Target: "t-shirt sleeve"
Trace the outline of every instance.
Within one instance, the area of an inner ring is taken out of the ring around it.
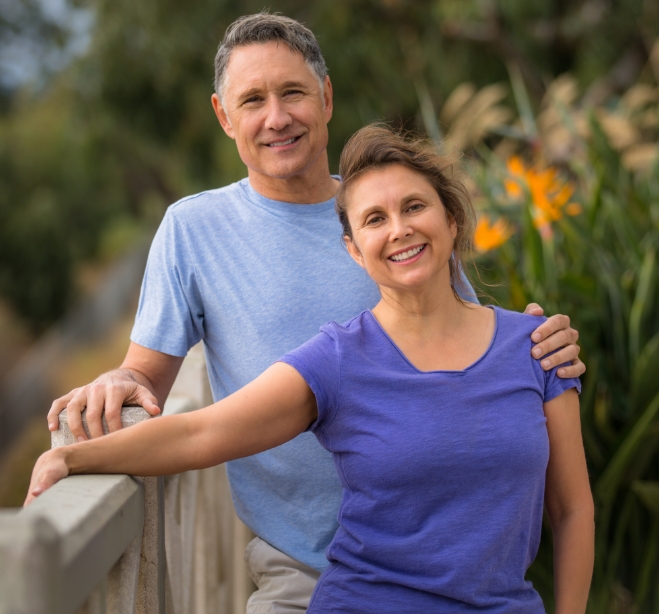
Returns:
[[[338,406],[340,386],[340,366],[338,341],[333,331],[328,327],[323,327],[320,333],[307,342],[282,357],[279,361],[290,365],[300,373],[312,390],[316,398],[318,413],[318,418],[309,428],[313,433],[322,425],[328,425],[335,415]]]
[[[572,388],[576,388],[577,393],[581,394],[581,381],[577,378],[562,378],[558,377],[557,372],[561,367],[569,366],[570,363],[565,363],[544,372],[544,397],[543,401],[547,402],[559,396],[564,392]]]
[[[167,212],[155,236],[151,247],[143,280],[135,323],[131,335],[131,341],[148,348],[175,356],[185,356],[190,348],[196,344],[203,336],[203,306],[197,284],[191,250],[186,237],[170,208]]]

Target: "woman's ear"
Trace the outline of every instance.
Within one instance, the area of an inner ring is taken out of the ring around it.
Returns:
[[[363,257],[353,240],[350,236],[344,234],[343,238],[348,252],[353,259],[358,264],[363,268],[365,268],[364,265]]]

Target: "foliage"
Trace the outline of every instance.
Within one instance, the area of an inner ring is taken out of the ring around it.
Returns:
[[[246,173],[230,140],[222,135],[209,104],[215,49],[226,27],[239,15],[262,10],[264,3],[254,0],[199,0],[193,4],[166,0],[111,0],[44,2],[40,0],[19,0],[0,4],[0,51],[33,47],[46,64],[37,84],[9,91],[3,75],[8,65],[0,63],[0,140],[0,296],[38,332],[60,315],[76,291],[72,275],[81,260],[98,257],[107,224],[140,224],[163,213],[164,206],[182,195],[235,181]],[[334,84],[335,110],[329,142],[330,160],[334,170],[345,139],[364,123],[381,118],[412,125],[468,75],[477,87],[505,79],[507,63],[517,64],[535,96],[545,91],[541,76],[572,70],[583,84],[593,84],[597,95],[618,89],[637,74],[648,53],[644,43],[659,34],[659,8],[646,0],[611,3],[600,0],[578,0],[574,3],[524,2],[517,0],[420,0],[411,4],[400,0],[274,0],[269,8],[301,20],[315,31],[324,50]],[[467,129],[467,143],[480,140],[483,131],[470,124],[468,109],[454,99],[455,137]],[[495,85],[472,101],[471,113],[502,93]],[[74,18],[94,24],[88,31],[73,28]],[[48,81],[42,79],[66,60],[70,64]],[[91,42],[81,57],[80,41],[87,37]],[[503,113],[501,104],[491,112]]]
[[[529,301],[539,301],[548,311],[569,313],[576,328],[581,332],[582,354],[588,368],[581,397],[582,429],[597,512],[596,562],[589,612],[656,612],[659,608],[659,419],[659,272],[656,265],[659,246],[659,41],[638,85],[598,106],[579,94],[575,81],[565,74],[550,84],[538,114],[533,113],[518,73],[511,70],[511,83],[519,115],[512,123],[497,123],[501,113],[487,113],[502,97],[491,98],[472,119],[488,137],[473,144],[471,176],[475,178],[472,188],[480,215],[475,241],[475,260],[489,286],[485,289],[506,307],[521,310]],[[529,574],[549,604],[552,599],[552,554],[549,533]],[[457,96],[483,99],[488,90],[460,87]]]

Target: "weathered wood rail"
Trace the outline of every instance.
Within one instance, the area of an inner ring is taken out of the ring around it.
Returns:
[[[224,466],[161,478],[140,478],[118,475],[72,476],[61,481],[24,510],[0,510],[0,614],[244,614],[246,601],[252,589],[243,561],[244,547],[252,536],[234,514]],[[203,352],[198,345],[186,358],[165,407],[165,415],[193,411],[211,403]],[[141,407],[123,409],[121,422],[127,427],[150,417]],[[73,442],[64,414],[60,428],[52,437],[53,448]]]

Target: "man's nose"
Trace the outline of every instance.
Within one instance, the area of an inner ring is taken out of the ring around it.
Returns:
[[[287,111],[283,102],[276,97],[272,97],[267,101],[266,112],[266,119],[265,128],[273,130],[280,131],[291,123],[291,116]]]

